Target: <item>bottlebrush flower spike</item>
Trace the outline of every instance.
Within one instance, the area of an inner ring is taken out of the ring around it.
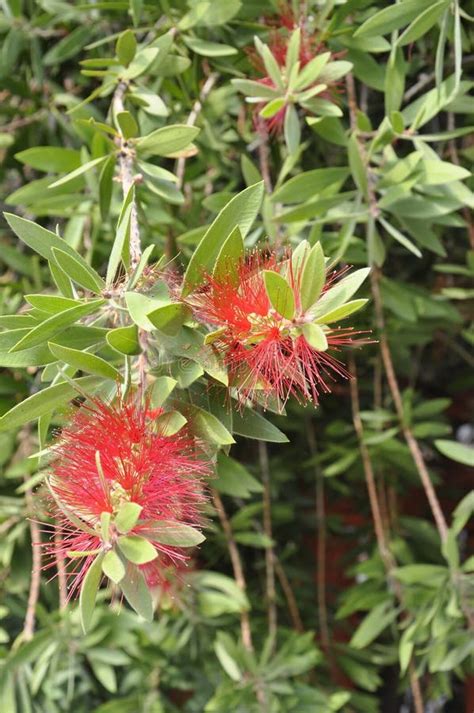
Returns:
[[[71,563],[69,596],[86,586],[88,577],[94,579],[98,589],[101,575],[92,577],[91,570],[100,565],[103,573],[116,582],[131,605],[140,613],[150,614],[151,604],[146,598],[147,588],[168,577],[170,565],[184,563],[188,558],[185,548],[197,544],[204,539],[196,527],[202,525],[202,506],[205,501],[204,480],[209,473],[209,466],[197,453],[193,439],[183,429],[171,437],[160,433],[160,418],[164,410],[142,405],[132,396],[113,405],[96,400],[90,405],[81,406],[59,436],[49,480],[53,514],[56,520],[55,532],[60,535],[46,545],[47,552]]]
[[[265,134],[284,131],[286,144],[290,153],[294,153],[298,147],[300,139],[300,130],[299,119],[296,107],[300,107],[306,113],[321,117],[328,116],[342,116],[342,112],[334,102],[338,80],[352,68],[352,63],[345,61],[340,61],[327,50],[317,36],[308,31],[308,21],[304,17],[297,21],[291,9],[283,4],[279,17],[279,29],[271,28],[268,44],[264,44],[258,37],[254,38],[256,51],[252,50],[248,52],[252,63],[262,76],[255,81],[246,79],[235,79],[231,81],[247,98],[247,102],[255,104],[257,112],[255,118],[257,129],[262,129]]]
[[[311,248],[305,240],[294,252],[279,260],[275,253],[264,254],[254,253],[234,266],[229,259],[227,271],[222,271],[222,262],[219,271],[206,277],[203,285],[187,299],[198,320],[215,329],[206,338],[223,357],[229,372],[229,382],[242,403],[249,398],[266,406],[274,400],[281,409],[292,394],[302,403],[311,402],[317,405],[321,393],[330,391],[329,382],[338,377],[348,378],[348,374],[339,360],[328,353],[328,349],[339,351],[342,346],[353,344],[356,333],[352,328],[333,327],[334,323],[354,313],[366,303],[366,299],[350,300],[369,272],[364,268],[348,275],[346,270],[326,275],[325,260],[319,243]]]

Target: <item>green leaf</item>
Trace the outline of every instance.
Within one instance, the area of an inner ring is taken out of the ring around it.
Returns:
[[[24,297],[26,301],[34,307],[42,311],[55,314],[64,310],[81,304],[81,302],[77,300],[54,295],[44,294],[26,294]]]
[[[377,638],[382,631],[397,617],[398,609],[394,608],[391,602],[384,601],[372,609],[368,615],[363,620],[354,633],[350,641],[350,646],[356,649],[360,649],[364,648]]]
[[[379,221],[390,235],[412,253],[419,258],[422,258],[422,253],[412,241],[405,236],[397,229],[382,218],[380,216]]]
[[[444,456],[464,465],[474,467],[474,448],[471,446],[451,440],[441,440],[443,439],[434,441],[436,447]]]
[[[200,531],[188,525],[170,520],[153,520],[145,525],[143,530],[152,540],[164,545],[183,547],[194,547],[202,543],[206,539]]]
[[[151,313],[165,304],[164,300],[153,298],[137,292],[125,292],[125,301],[131,318],[140,328],[150,332],[154,331],[155,327],[148,318],[147,315]]]
[[[160,408],[177,385],[177,381],[176,380],[166,376],[161,376],[156,379],[151,388],[150,395],[150,403],[152,408]]]
[[[91,564],[83,581],[81,587],[79,602],[81,622],[84,633],[88,633],[92,620],[96,598],[102,576],[102,563],[104,555],[100,553]]]
[[[69,400],[78,395],[78,392],[69,382],[65,382],[48,387],[36,393],[17,404],[0,418],[0,431],[13,430],[45,414],[52,413],[56,408],[66,405]],[[74,382],[80,390],[94,389],[100,383],[96,377],[84,377],[74,380]]]
[[[138,338],[138,330],[136,325],[132,325],[125,327],[120,327],[110,331],[106,335],[106,340],[110,347],[122,354],[129,355],[134,355],[139,354],[141,350]]]
[[[137,45],[134,33],[129,28],[119,35],[115,49],[118,60],[123,66],[127,67],[134,58],[136,53]]]
[[[116,514],[114,522],[116,527],[120,533],[125,534],[135,527],[139,519],[142,510],[142,506],[134,502],[128,501],[121,504]]]
[[[295,300],[293,290],[285,279],[278,273],[268,270],[264,270],[263,274],[266,292],[273,308],[283,317],[289,320],[293,319],[295,312]]]
[[[98,294],[105,288],[105,283],[95,270],[78,254],[73,256],[61,249],[53,247],[52,251],[55,261],[66,274],[75,282],[85,289]]]
[[[255,492],[262,492],[263,489],[261,485],[247,470],[240,462],[228,456],[221,452],[219,452],[217,460],[217,477],[213,482],[213,487],[220,492],[234,497],[249,498]]]
[[[237,54],[238,50],[231,46],[224,44],[207,41],[199,38],[183,36],[183,40],[190,49],[197,54],[207,57],[218,57],[229,56]]]
[[[123,382],[123,378],[121,374],[117,369],[102,358],[90,353],[80,350],[70,348],[49,342],[48,346],[50,350],[56,358],[76,368],[91,374],[94,374],[115,381]]]
[[[126,245],[128,246],[130,223],[131,212],[133,208],[134,194],[133,186],[126,198],[120,215],[117,223],[116,234],[109,258],[106,275],[106,284],[112,286]]]
[[[436,159],[426,159],[421,162],[421,167],[423,171],[423,176],[422,181],[423,185],[440,185],[466,179],[472,175],[470,171],[458,165]]]
[[[155,421],[154,423],[156,430],[161,436],[170,437],[177,433],[187,422],[187,420],[179,411],[170,411],[160,415]]]
[[[243,238],[239,227],[237,226],[230,234],[224,243],[216,259],[213,273],[213,277],[218,280],[227,279],[233,284],[238,284],[238,279],[239,267],[245,255],[245,250]]]
[[[33,222],[10,213],[4,213],[4,216],[14,233],[27,245],[49,261],[54,260],[52,248],[56,248],[65,252],[77,259],[79,254],[64,240],[54,233],[40,226]]]
[[[326,276],[325,259],[321,245],[318,241],[311,249],[304,263],[301,279],[300,288],[300,292],[301,306],[304,313],[318,300],[324,286]]]
[[[195,434],[205,440],[220,446],[229,445],[236,443],[230,433],[214,415],[195,406],[190,410],[190,423]]]
[[[233,416],[233,433],[248,438],[252,439],[278,443],[285,443],[289,441],[286,435],[270,422],[254,410],[246,408],[242,412],[238,410],[234,411]]]
[[[314,83],[330,59],[331,53],[329,52],[318,54],[318,55],[308,62],[305,66],[299,73],[298,78],[293,89],[297,92]]]
[[[158,307],[146,315],[149,321],[160,331],[172,336],[176,334],[180,329],[189,315],[189,310],[183,303],[172,303]]]
[[[125,567],[120,558],[114,550],[109,550],[102,559],[102,572],[110,579],[117,584],[124,578],[126,571]]]
[[[264,118],[271,118],[280,111],[283,106],[284,106],[286,101],[284,97],[278,97],[273,99],[265,105],[259,113],[260,116]]]
[[[153,621],[153,602],[149,591],[145,581],[144,576],[138,567],[137,567],[128,562],[125,576],[121,581],[119,586],[129,604],[135,611],[139,615],[149,622]]]
[[[354,182],[362,193],[367,197],[368,193],[368,186],[367,169],[361,156],[359,144],[356,134],[353,133],[348,142],[348,154],[349,164]]]
[[[201,281],[206,270],[210,271],[213,266],[222,246],[234,228],[238,225],[244,239],[256,217],[260,207],[264,190],[263,181],[247,188],[233,198],[221,211],[203,236],[190,261],[185,274],[181,296],[186,297]]]
[[[405,77],[406,67],[403,52],[398,46],[394,46],[389,58],[386,69],[384,82],[385,102],[385,111],[387,116],[391,116],[393,112],[398,112],[402,104],[405,86]]]
[[[277,89],[268,86],[254,80],[238,79],[232,79],[230,83],[237,88],[237,90],[250,97],[261,100],[261,101],[270,100],[279,96],[281,92]]]
[[[358,299],[349,302],[320,316],[316,321],[317,324],[329,324],[344,319],[355,312],[364,307],[368,300],[366,299]]]
[[[118,537],[117,543],[121,551],[128,561],[134,564],[140,565],[145,564],[157,558],[158,554],[154,546],[146,539],[138,535],[123,535]]]
[[[333,287],[323,294],[322,298],[307,312],[315,319],[334,310],[347,302],[359,288],[370,272],[370,268],[362,268],[344,278]]]
[[[60,173],[73,171],[80,166],[80,152],[74,149],[48,146],[37,146],[19,152],[15,154],[15,158],[22,163],[41,171],[47,172]]]
[[[322,328],[318,324],[309,323],[303,325],[302,330],[303,335],[306,340],[310,346],[319,351],[326,351],[328,348],[328,343],[326,335]]]
[[[214,649],[217,657],[222,667],[227,674],[233,681],[238,682],[242,680],[243,675],[237,663],[230,652],[227,643],[227,637],[230,639],[224,632],[219,632],[218,637],[214,644]]]
[[[428,7],[412,21],[408,28],[401,34],[397,41],[399,47],[412,43],[418,39],[432,28],[450,4],[450,0],[441,0]]]
[[[301,203],[312,198],[314,198],[326,188],[336,183],[343,182],[349,174],[349,169],[345,167],[340,168],[331,168],[317,169],[301,173],[291,178],[284,184],[275,190],[271,198],[272,202],[293,203]]]
[[[50,189],[58,187],[72,181],[79,176],[85,173],[94,167],[102,163],[107,160],[108,156],[102,156],[87,162],[71,172],[57,180],[48,186]]]
[[[289,154],[295,154],[299,147],[301,135],[301,129],[298,114],[294,105],[290,103],[287,107],[284,120],[284,135]]]
[[[201,129],[183,124],[176,124],[167,126],[156,130],[144,137],[136,141],[137,150],[142,153],[164,156],[176,153],[183,150],[189,146],[199,133]]]
[[[46,66],[58,65],[65,60],[76,55],[90,41],[92,34],[91,26],[78,26],[64,37],[50,49],[46,53],[42,58],[42,63]]]
[[[372,15],[354,32],[354,37],[367,37],[383,35],[398,29],[407,24],[420,15],[424,8],[432,6],[432,0],[404,0],[404,2],[387,7]]]
[[[121,133],[124,138],[128,140],[129,139],[137,136],[139,129],[137,122],[129,111],[124,111],[122,112],[118,112],[115,118],[118,125]]]
[[[104,300],[94,300],[89,302],[83,303],[53,315],[42,322],[32,329],[9,350],[15,352],[41,344],[45,342],[62,330],[78,321],[80,319],[98,310],[105,302]]]
[[[101,170],[99,180],[99,200],[101,217],[104,222],[108,219],[109,215],[114,183],[113,181],[115,172],[116,157],[115,155],[111,155],[104,164]]]

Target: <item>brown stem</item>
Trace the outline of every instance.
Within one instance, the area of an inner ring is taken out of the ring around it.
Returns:
[[[330,640],[326,596],[326,542],[327,536],[326,527],[325,504],[325,491],[324,476],[319,467],[315,464],[316,486],[316,514],[317,536],[317,592],[319,628],[322,648],[327,652],[330,650]],[[311,423],[308,423],[307,430],[307,438],[310,451],[313,458],[317,455],[317,445],[314,430]]]
[[[208,77],[202,87],[199,97],[195,102],[186,122],[187,126],[194,126],[198,117],[202,110],[204,102],[211,91],[218,78],[218,73],[211,73]],[[177,187],[181,189],[183,185],[186,159],[185,157],[180,157],[177,162],[176,167]]]
[[[134,153],[124,136],[122,134],[118,137],[119,149],[120,177],[124,199],[127,195],[132,185],[138,181],[141,177],[134,175]],[[130,217],[130,267],[132,271],[136,268],[140,261],[141,255],[141,244],[136,201],[133,199]],[[120,81],[113,95],[112,106],[114,117],[119,113],[124,111],[124,97],[129,85],[124,81]]]
[[[240,555],[233,533],[232,528],[219,493],[215,489],[212,492],[213,501],[222,527],[224,532],[235,579],[237,585],[242,592],[246,593],[247,587],[244,572]],[[240,616],[242,641],[245,648],[249,651],[253,651],[253,647],[249,616],[248,611],[242,611]]]
[[[36,607],[39,599],[42,561],[41,544],[41,537],[39,525],[35,520],[30,519],[30,533],[32,549],[32,570],[28,600],[22,635],[22,638],[27,641],[33,637],[35,627]],[[28,512],[31,518],[34,512],[32,491],[28,488],[25,493],[25,498]]]
[[[274,641],[276,637],[277,623],[276,591],[275,586],[275,559],[273,546],[269,544],[265,549],[266,577],[266,594],[269,637]],[[262,474],[263,490],[263,525],[264,533],[270,542],[273,536],[272,530],[271,507],[270,472],[267,443],[260,441],[258,443],[260,469]]]
[[[378,500],[375,476],[369,451],[364,441],[364,431],[360,411],[360,407],[356,368],[354,356],[351,354],[349,358],[349,369],[351,374],[350,387],[353,423],[358,440],[363,467],[377,542],[378,549],[381,557],[390,583],[395,595],[403,607],[403,593],[399,582],[393,576],[393,570],[396,564],[388,544],[387,536],[382,517],[382,511]],[[424,713],[424,704],[419,680],[412,660],[409,665],[408,673],[416,713]]]
[[[260,139],[258,146],[258,151],[260,171],[264,182],[265,188],[268,194],[271,194],[273,189],[272,185],[272,181],[269,163],[268,133],[263,121],[259,131]]]
[[[380,272],[378,268],[374,268],[371,273],[371,284],[377,324],[379,332],[379,344],[388,384],[405,439],[414,461],[425,492],[442,542],[446,541],[448,534],[447,524],[418,443],[405,419],[401,394],[394,367],[386,333],[383,305],[380,289]]]
[[[65,559],[64,555],[62,554],[63,550],[62,545],[62,535],[56,530],[54,535],[56,555],[56,565],[58,576],[59,602],[61,611],[65,609],[67,605],[67,583]]]
[[[286,598],[289,612],[293,627],[297,631],[303,633],[304,628],[294,592],[290,582],[280,561],[276,554],[274,556],[274,562],[275,572]]]

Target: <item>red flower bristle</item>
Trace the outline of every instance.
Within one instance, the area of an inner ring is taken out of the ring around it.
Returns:
[[[68,553],[72,551],[93,551],[103,548],[99,525],[102,512],[107,512],[113,515],[124,502],[131,501],[141,506],[140,520],[130,534],[147,534],[143,521],[164,520],[199,527],[202,523],[202,509],[205,499],[204,481],[210,470],[209,465],[198,453],[193,438],[183,430],[170,437],[160,435],[155,428],[155,420],[164,411],[141,404],[132,396],[125,400],[118,399],[114,405],[98,400],[77,409],[70,422],[62,431],[55,449],[55,459],[51,466],[50,486],[52,514],[56,521],[53,528],[60,536],[45,545],[47,553],[71,560]],[[187,559],[186,551],[178,547],[164,545],[148,537],[160,555],[152,564],[154,569]],[[74,558],[68,573],[72,581],[70,594],[76,591],[94,558],[91,554],[83,558]],[[100,474],[97,463],[97,452],[100,459]]]
[[[282,407],[292,394],[301,402],[318,403],[320,394],[330,391],[329,383],[339,377],[345,378],[349,376],[342,363],[330,353],[313,348],[296,328],[308,321],[301,309],[300,285],[301,273],[293,274],[289,255],[279,260],[274,252],[266,255],[255,253],[240,263],[237,272],[237,279],[207,275],[202,287],[188,298],[188,303],[198,319],[217,332],[213,346],[221,354],[229,372],[230,386],[236,389],[240,401],[257,400],[266,404],[276,398]],[[265,286],[263,274],[264,269],[280,273],[285,272],[294,296],[296,307],[295,318],[290,321],[281,316],[271,305]],[[354,344],[354,338],[358,333],[349,328],[344,329],[336,328],[326,332],[329,349],[336,352],[343,346]],[[327,275],[323,294],[347,273],[348,267]]]

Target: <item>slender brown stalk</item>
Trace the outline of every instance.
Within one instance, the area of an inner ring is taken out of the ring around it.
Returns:
[[[39,599],[42,563],[41,542],[41,537],[39,525],[34,519],[30,519],[29,524],[32,549],[32,569],[27,607],[22,634],[22,638],[27,641],[32,638],[35,630],[36,608]],[[34,509],[32,491],[28,488],[25,493],[25,498],[28,512],[31,518],[34,513]]]
[[[62,535],[56,530],[54,535],[56,554],[56,567],[58,575],[58,585],[60,609],[63,610],[67,607],[67,583],[65,559],[64,555],[62,553]]]
[[[212,494],[214,505],[224,532],[235,579],[237,585],[242,592],[246,593],[247,586],[240,554],[234,537],[232,528],[221,498],[217,491],[213,489]],[[245,648],[249,651],[253,651],[253,647],[249,616],[248,611],[242,611],[240,616],[242,641]]]
[[[327,538],[325,508],[325,491],[324,476],[319,467],[315,463],[316,487],[316,515],[317,537],[317,589],[318,617],[320,636],[322,648],[326,651],[330,651],[330,641],[326,595],[326,542]],[[311,423],[308,423],[307,430],[307,438],[310,451],[313,458],[317,455],[317,447],[314,429]]]
[[[266,593],[268,626],[269,636],[275,641],[277,629],[277,614],[275,580],[275,560],[273,546],[269,544],[265,549],[266,577]],[[262,474],[263,492],[263,530],[267,538],[271,541],[273,536],[272,528],[271,507],[270,472],[267,443],[259,440],[258,445],[260,469]]]
[[[356,368],[354,356],[351,354],[349,358],[349,368],[351,375],[350,385],[353,422],[358,440],[366,483],[379,553],[381,557],[392,589],[399,602],[403,607],[403,593],[399,582],[393,576],[393,569],[397,566],[389,547],[387,531],[384,526],[381,507],[378,500],[375,476],[369,451],[364,441],[364,431],[360,411],[360,407]],[[424,704],[420,684],[413,661],[410,661],[408,672],[415,710],[416,713],[424,713]]]
[[[380,272],[378,268],[374,268],[371,273],[371,284],[377,324],[379,332],[379,343],[387,381],[405,439],[415,464],[429,503],[442,542],[446,541],[448,534],[448,527],[426,465],[419,445],[405,419],[401,394],[394,367],[390,349],[387,339],[380,286]]]
[[[203,85],[198,98],[195,102],[186,122],[187,126],[194,126],[198,117],[202,110],[204,102],[214,86],[218,78],[218,73],[212,73],[207,78]],[[177,185],[178,188],[182,188],[184,179],[184,174],[186,161],[186,157],[180,157],[177,161],[176,167]]]
[[[125,137],[121,133],[118,139],[120,152],[119,153],[120,177],[124,199],[128,194],[130,188],[141,179],[141,176],[134,174],[134,150],[129,146]],[[141,256],[141,244],[139,228],[136,201],[133,199],[130,217],[130,266],[132,271],[136,268],[139,263]],[[120,80],[113,95],[112,106],[114,116],[124,111],[124,99],[128,86],[127,82]]]
[[[293,627],[297,631],[302,633],[304,628],[297,602],[292,586],[280,561],[276,554],[274,554],[274,562],[275,572],[288,604],[288,608]]]

